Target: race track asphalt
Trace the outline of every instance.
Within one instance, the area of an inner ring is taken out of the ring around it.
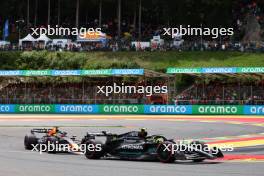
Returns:
[[[180,162],[176,162],[172,164],[165,164],[157,162],[122,161],[116,160],[87,160],[83,155],[61,154],[41,154],[24,150],[23,141],[24,135],[28,133],[31,128],[36,127],[62,126],[61,129],[67,131],[70,135],[75,135],[80,138],[84,136],[87,131],[95,132],[99,132],[103,130],[118,133],[126,132],[132,130],[137,130],[142,127],[146,127],[150,134],[162,134],[169,138],[184,139],[194,139],[210,138],[226,136],[237,136],[242,135],[264,133],[263,127],[244,125],[229,124],[221,122],[214,122],[208,123],[202,122],[153,120],[86,120],[48,120],[38,121],[34,120],[18,121],[10,121],[6,120],[0,121],[0,176],[169,176],[173,175],[178,176],[264,176],[264,162],[224,161],[207,161],[203,163]],[[264,149],[258,147],[258,150],[247,151],[247,153],[264,154]]]

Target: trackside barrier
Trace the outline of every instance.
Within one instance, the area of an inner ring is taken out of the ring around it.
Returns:
[[[99,105],[99,113],[102,114],[144,114],[144,105]]]
[[[193,114],[202,115],[239,115],[243,114],[243,106],[235,105],[221,105],[223,106],[217,105],[193,105],[192,110],[193,108]]]
[[[179,74],[184,73],[182,74],[193,73],[207,74],[214,73],[223,73],[227,74],[234,73],[264,73],[264,67],[225,67],[207,68],[179,68],[175,67],[177,68],[167,68],[167,74]]]
[[[82,105],[66,104],[62,105],[64,104],[60,105],[55,105],[55,113],[62,114],[97,114],[99,113],[99,109],[98,105]]]
[[[178,105],[180,106],[174,105],[93,105],[85,104],[81,105],[73,104],[56,104],[52,105],[42,104],[0,104],[0,113],[3,114],[65,114],[148,114],[153,115],[157,114],[170,115],[216,115],[264,115],[264,106],[253,106],[231,105]]]
[[[144,108],[144,113],[147,114],[192,114],[192,106],[190,105],[183,106],[167,105],[145,105]]]
[[[244,114],[247,115],[264,115],[264,106],[244,106]]]
[[[26,113],[24,114],[38,113],[42,114],[51,113],[55,112],[55,105],[50,105],[34,104],[30,104],[26,105],[15,105],[15,113],[23,113],[21,114]]]
[[[0,70],[0,76],[83,76],[102,75],[144,75],[145,72],[144,69],[102,69],[98,70]]]

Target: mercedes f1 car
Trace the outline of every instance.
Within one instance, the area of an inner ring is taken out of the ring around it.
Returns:
[[[190,160],[194,162],[201,162],[207,159],[213,160],[214,159],[223,157],[223,153],[219,149],[215,147],[211,148],[207,148],[205,143],[199,141],[195,141],[191,142],[187,145],[182,143],[178,143],[172,140],[167,140],[164,136],[158,135],[147,136],[147,134],[144,130],[142,131],[134,131],[122,134],[113,134],[105,132],[99,133],[89,133],[85,136],[85,140],[87,145],[98,145],[98,144],[102,145],[102,151],[86,151],[85,154],[86,158],[90,159],[111,158],[126,160],[136,160],[155,161],[159,161],[165,163],[171,163],[177,160]],[[104,138],[104,142],[99,140],[98,140],[99,137]]]
[[[25,136],[24,141],[24,146],[26,150],[33,150],[43,152],[53,153],[62,152],[80,152],[80,144],[85,143],[82,141],[77,141],[76,136],[68,137],[66,132],[61,131],[57,128],[59,127],[55,127],[51,129],[31,129],[30,134]]]

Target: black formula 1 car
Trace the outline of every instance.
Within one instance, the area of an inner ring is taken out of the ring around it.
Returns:
[[[30,134],[25,136],[24,141],[24,146],[26,150],[33,150],[41,152],[55,153],[60,152],[80,152],[81,150],[81,144],[86,142],[78,141],[76,138],[76,136],[68,137],[66,132],[60,131],[57,126],[53,128],[49,129],[31,129]]]
[[[105,132],[99,133],[88,133],[84,138],[87,145],[102,145],[102,151],[86,151],[85,154],[86,158],[90,159],[111,158],[126,160],[134,160],[155,161],[159,161],[165,163],[171,163],[177,160],[189,160],[195,162],[201,162],[207,159],[213,160],[214,159],[223,157],[223,153],[217,147],[208,148],[206,144],[202,142],[198,141],[189,142],[188,144],[185,144],[166,139],[164,136],[158,135],[147,136],[147,134],[142,135],[142,131],[132,131],[127,133],[121,134],[113,134]],[[104,142],[96,139],[104,137]]]

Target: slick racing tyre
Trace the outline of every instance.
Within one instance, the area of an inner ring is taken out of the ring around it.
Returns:
[[[173,163],[175,161],[175,157],[172,150],[173,150],[173,143],[169,142],[164,142],[160,144],[159,144],[157,148],[157,156],[160,162],[167,163]],[[165,149],[168,147],[170,150]]]
[[[86,142],[86,146],[85,155],[87,159],[99,159],[104,156],[104,154],[103,145],[101,141],[94,140],[90,140]],[[97,146],[101,146],[101,149],[99,150],[95,147]]]
[[[38,140],[36,136],[32,135],[26,135],[24,138],[24,146],[26,150],[32,150],[34,147],[33,146],[38,144]]]

